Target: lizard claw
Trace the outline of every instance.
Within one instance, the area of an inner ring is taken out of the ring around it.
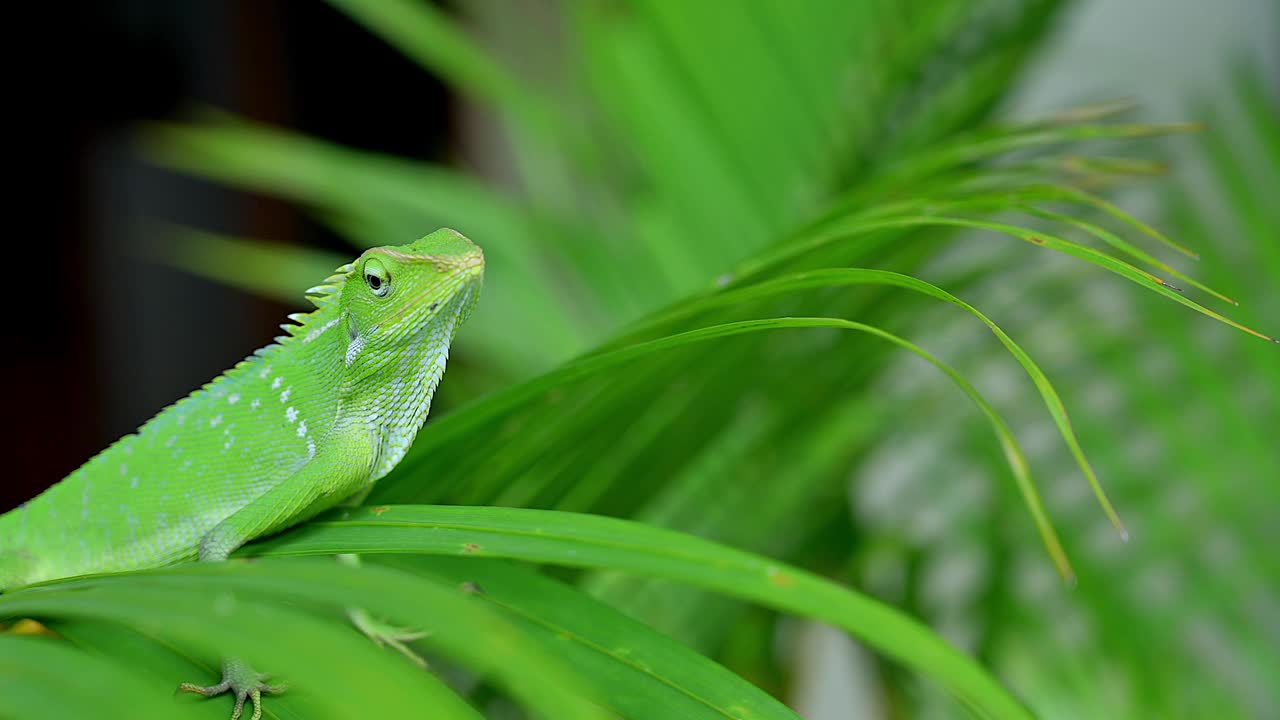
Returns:
[[[261,698],[263,694],[279,694],[286,689],[286,685],[270,685],[265,682],[267,675],[258,673],[242,661],[234,659],[224,659],[222,663],[223,675],[221,682],[211,686],[199,686],[192,683],[182,683],[179,687],[180,691],[190,692],[210,697],[227,692],[233,692],[237,700],[230,720],[240,720],[246,700],[252,700],[253,712],[250,720],[261,720],[262,715]]]
[[[348,615],[355,626],[379,647],[389,646],[396,650],[420,668],[427,669],[427,662],[405,644],[426,637],[429,633],[391,625],[383,621],[377,620],[361,609],[348,609]]]

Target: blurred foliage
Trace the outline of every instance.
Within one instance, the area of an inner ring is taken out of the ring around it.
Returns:
[[[0,597],[0,616],[38,616],[72,643],[0,635],[0,677],[21,679],[0,696],[35,717],[75,711],[91,697],[62,687],[117,687],[110,711],[173,707],[166,695],[177,681],[212,675],[213,657],[231,650],[288,675],[297,690],[267,703],[270,717],[434,716],[510,718],[515,703],[542,717],[787,718],[801,677],[776,646],[789,631],[778,612],[816,618],[847,630],[884,658],[871,677],[892,717],[1275,717],[1274,678],[1280,677],[1280,568],[1274,512],[1280,505],[1280,353],[1243,329],[1277,325],[1280,275],[1280,134],[1275,100],[1247,67],[1189,115],[1209,121],[1211,131],[1176,143],[1195,148],[1204,169],[1159,185],[1151,227],[1093,194],[1162,173],[1153,137],[1197,128],[1119,122],[1123,104],[1093,106],[1030,122],[992,123],[991,115],[1061,14],[1063,3],[1038,0],[809,2],[679,3],[656,0],[468,4],[461,19],[409,0],[330,0],[482,108],[497,130],[484,138],[486,174],[370,154],[222,115],[151,129],[149,151],[159,163],[301,203],[360,247],[406,241],[448,224],[481,243],[490,259],[485,298],[454,353],[452,411],[433,418],[404,462],[374,490],[374,509],[335,514],[248,549],[246,554],[374,553],[363,570],[293,559],[70,581]],[[253,290],[293,298],[338,260],[312,251],[183,230],[165,252],[175,263]],[[351,602],[428,631],[433,674],[360,642],[335,609]],[[224,703],[182,699],[182,716],[225,717]],[[1127,543],[1094,476],[1095,467],[1132,539]],[[1224,292],[1242,303],[1218,316]]]

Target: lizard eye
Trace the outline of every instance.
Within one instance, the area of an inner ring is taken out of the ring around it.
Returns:
[[[364,276],[366,283],[375,296],[382,297],[386,296],[390,290],[391,284],[391,278],[389,273],[380,261],[376,259],[371,259],[365,263]]]

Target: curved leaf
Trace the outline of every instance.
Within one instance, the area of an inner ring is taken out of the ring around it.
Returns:
[[[638,573],[666,578],[746,599],[780,610],[829,622],[850,632],[880,652],[937,681],[971,707],[990,717],[1029,720],[1032,715],[977,663],[949,645],[917,620],[887,605],[802,570],[681,533],[608,517],[526,509],[478,507],[384,506],[353,509],[327,514],[294,530],[243,549],[241,555],[301,555],[346,552],[369,553],[430,553],[488,558],[506,558]]]
[[[519,619],[528,632],[541,636],[592,685],[605,706],[630,720],[665,720],[672,717],[713,720],[800,720],[799,716],[773,697],[706,657],[582,592],[525,568],[502,561],[485,561],[472,558],[427,557],[413,558],[403,555],[382,557],[379,561],[447,580]]]
[[[0,718],[112,718],[163,717],[173,710],[168,697],[156,694],[112,658],[91,655],[55,639],[0,634]]]
[[[27,589],[0,596],[0,615],[104,621],[135,627],[148,634],[165,637],[194,650],[210,660],[210,673],[203,677],[173,677],[157,699],[169,710],[152,716],[178,715],[184,705],[218,706],[227,714],[231,704],[227,696],[208,699],[174,692],[181,681],[211,684],[217,681],[216,658],[223,653],[246,659],[256,668],[270,672],[290,685],[290,691],[263,704],[267,708],[278,704],[308,718],[342,718],[359,716],[372,707],[391,715],[410,712],[416,707],[434,707],[443,719],[478,720],[477,714],[439,681],[428,677],[331,620],[323,620],[242,592],[232,592],[207,578],[184,577],[180,582],[164,582],[159,578],[141,574],[88,578]],[[129,696],[106,694],[98,698],[105,712],[126,713],[132,706]],[[160,692],[154,678],[148,694]],[[133,674],[136,668],[122,666],[123,671]],[[288,642],[262,642],[269,638]],[[72,685],[64,677],[62,687]],[[35,715],[54,718],[66,715]]]
[[[1025,457],[1008,427],[995,410],[962,375],[913,343],[869,325],[836,318],[773,318],[723,324],[677,334],[582,358],[542,377],[489,397],[466,411],[447,417],[435,425],[429,438],[436,444],[448,442],[481,422],[551,389],[649,354],[696,342],[771,329],[798,328],[834,328],[867,333],[907,349],[925,359],[947,374],[974,402],[987,417],[1000,443],[1006,459],[1032,512],[1045,544],[1061,574],[1066,578],[1072,577],[1070,565],[1043,508],[1038,492],[1030,479]],[[1121,527],[1097,480],[1092,476],[1082,452],[1077,455],[1104,507],[1117,526]],[[1011,348],[1029,370],[1036,367],[1015,344]],[[1048,400],[1056,396],[1046,381],[1036,383]],[[1060,401],[1049,406],[1054,413],[1060,412]],[[381,486],[375,492],[380,496],[390,491]],[[417,443],[412,452],[422,452],[423,443]],[[1063,437],[1072,438],[1068,424]],[[1065,421],[1065,411],[1054,416]],[[1000,337],[1004,334],[988,321]],[[402,472],[399,477],[404,478],[409,474]]]
[[[0,596],[0,615],[97,618],[160,631],[212,654],[242,655],[261,668],[288,668],[290,682],[317,695],[323,693],[325,716],[352,717],[363,713],[363,708],[430,708],[441,717],[476,718],[475,711],[440,683],[333,621],[326,622],[277,606],[280,600],[339,608],[356,605],[376,614],[429,631],[429,643],[501,683],[542,717],[596,720],[602,716],[581,699],[589,695],[573,674],[489,609],[451,588],[391,569],[375,567],[349,568],[330,562],[275,562],[263,563],[194,563],[156,571],[78,579],[35,587]],[[261,643],[265,637],[289,637],[290,643]],[[325,689],[347,688],[340,701]]]

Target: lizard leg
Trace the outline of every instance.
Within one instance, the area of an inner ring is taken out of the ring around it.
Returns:
[[[336,426],[321,453],[298,468],[289,476],[221,521],[200,540],[197,557],[201,562],[225,560],[236,549],[253,539],[274,533],[304,521],[356,494],[365,487],[375,459],[375,448],[371,437],[360,429]]]
[[[240,720],[246,700],[252,700],[253,712],[250,720],[260,720],[262,716],[261,695],[266,694],[279,694],[287,688],[283,685],[273,685],[266,683],[266,675],[258,673],[245,663],[234,659],[224,659],[222,663],[222,680],[218,684],[210,686],[199,686],[192,683],[181,683],[179,690],[209,697],[215,696],[228,692],[234,693],[236,701],[231,720]]]
[[[373,617],[361,608],[348,608],[347,613],[353,624],[358,629],[379,647],[388,646],[396,650],[420,668],[427,669],[427,662],[406,644],[426,637],[428,633],[410,628],[399,627]]]
[[[310,518],[356,492],[364,482],[372,465],[373,447],[367,435],[360,433],[338,434],[319,456],[301,467],[289,477],[219,523],[201,539],[197,558],[203,562],[224,561],[236,549],[250,540],[281,530]],[[261,720],[261,695],[283,692],[285,687],[265,683],[266,675],[256,672],[245,662],[231,657],[222,660],[223,676],[220,683],[208,687],[184,682],[179,689],[211,697],[232,690],[237,701],[231,719],[239,720],[246,702],[251,699],[254,709],[250,720]]]
[[[354,626],[379,647],[390,646],[420,668],[427,669],[427,662],[405,643],[412,642],[427,636],[426,632],[410,628],[399,627],[373,617],[365,609],[352,607],[347,609],[347,614]],[[342,554],[335,557],[340,563],[355,567],[360,565],[359,556],[354,554]]]

